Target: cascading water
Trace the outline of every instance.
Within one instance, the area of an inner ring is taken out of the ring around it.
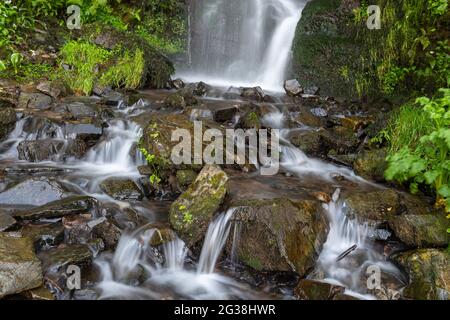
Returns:
[[[292,43],[295,35],[296,26],[306,1],[300,0],[197,0],[190,3],[191,20],[190,40],[190,54],[192,58],[191,71],[180,72],[179,76],[190,81],[205,81],[211,84],[226,86],[230,85],[251,86],[260,86],[266,90],[281,91],[283,82],[285,78],[287,66],[290,60]]]
[[[198,265],[194,266],[185,265],[185,259],[188,251],[183,241],[177,238],[172,241],[164,243],[161,247],[162,257],[155,253],[155,249],[148,245],[157,230],[151,229],[144,232],[138,231],[131,235],[123,235],[113,257],[106,255],[97,261],[103,280],[98,284],[102,298],[164,298],[164,294],[171,292],[178,298],[201,299],[224,299],[237,298],[248,299],[256,297],[248,288],[227,277],[214,272],[215,267],[230,233],[231,221],[234,211],[231,209],[216,218],[209,226],[204,242]],[[144,271],[145,280],[138,284],[137,279],[142,277]]]

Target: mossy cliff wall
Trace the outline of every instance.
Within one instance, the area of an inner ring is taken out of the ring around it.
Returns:
[[[323,94],[350,99],[371,98],[379,97],[406,98],[413,95],[433,92],[440,87],[448,86],[449,58],[448,34],[450,18],[448,8],[440,9],[435,0],[311,0],[304,8],[301,19],[297,27],[293,50],[293,73],[304,86],[315,85],[320,87]],[[368,30],[366,23],[368,18],[367,7],[372,4],[381,7],[381,30]]]

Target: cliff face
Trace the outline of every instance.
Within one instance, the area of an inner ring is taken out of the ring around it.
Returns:
[[[450,11],[447,6],[421,0],[374,0],[369,2],[364,0],[311,0],[304,9],[302,17],[297,27],[294,47],[293,72],[303,86],[313,85],[320,86],[323,94],[350,99],[370,98],[380,98],[385,97],[403,100],[423,94],[432,94],[439,88],[448,86],[450,82],[447,75],[450,71],[448,38]],[[380,6],[381,29],[371,30],[367,27],[369,3]]]

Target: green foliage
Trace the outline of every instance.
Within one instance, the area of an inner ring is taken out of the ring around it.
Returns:
[[[137,48],[133,55],[126,51],[123,56],[119,58],[117,62],[107,70],[101,78],[99,82],[103,85],[111,85],[115,87],[124,87],[134,89],[138,88],[141,84],[142,77],[144,72],[145,63],[143,51]]]
[[[426,185],[431,186],[436,193],[437,197],[437,204],[445,206],[447,211],[450,212],[450,89],[440,89],[439,91],[443,96],[432,100],[426,97],[418,98],[416,102],[422,106],[424,111],[433,124],[431,132],[420,137],[415,147],[406,145],[399,151],[387,157],[388,167],[385,174],[388,180],[395,180],[401,183],[410,183],[410,188],[413,193],[417,192],[420,185]]]
[[[139,149],[144,156],[146,160],[148,165],[152,168],[152,173],[150,177],[150,181],[152,185],[156,186],[159,185],[162,179],[161,179],[159,171],[159,166],[157,157],[153,154],[149,153],[144,147],[140,147]]]
[[[403,147],[408,146],[411,148],[415,148],[421,137],[430,133],[434,127],[433,121],[429,117],[425,111],[413,104],[408,103],[393,112],[385,129],[384,129],[371,141],[375,143],[382,143],[387,142],[388,146],[388,154],[392,155],[393,154],[400,151]]]
[[[63,78],[72,89],[77,92],[81,92],[87,95],[91,93],[99,72],[100,68],[111,56],[111,52],[108,51],[93,44],[83,41],[69,41],[61,50],[61,64],[65,64],[71,66],[73,70],[62,70]]]

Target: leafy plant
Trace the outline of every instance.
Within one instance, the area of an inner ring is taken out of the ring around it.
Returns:
[[[387,158],[388,164],[388,168],[385,173],[387,180],[395,180],[402,183],[406,182],[410,183],[410,188],[413,193],[417,192],[420,185],[425,184],[431,186],[435,190],[437,198],[437,205],[446,207],[447,212],[450,212],[450,89],[447,88],[439,90],[443,97],[432,99],[425,97],[418,98],[416,102],[421,105],[428,116],[432,121],[434,125],[433,130],[428,134],[422,136],[419,140],[416,147],[412,148],[405,146],[399,151]]]
[[[12,54],[11,53],[10,60],[11,64],[14,70],[15,74],[18,74],[19,70],[19,68],[23,60],[23,56],[20,53],[16,52]]]
[[[149,178],[152,185],[156,186],[160,184],[161,180],[161,178],[159,172],[159,167],[158,165],[156,156],[154,154],[150,154],[144,147],[139,148],[139,149],[144,156],[148,164],[152,169],[152,173]]]
[[[5,63],[1,60],[0,61],[0,71],[5,71],[7,68]]]
[[[100,78],[100,83],[104,85],[111,85],[115,87],[124,87],[132,89],[136,89],[141,85],[141,81],[143,76],[145,64],[144,55],[143,51],[137,48],[133,55],[129,51],[125,51],[125,52],[112,67],[110,67],[104,75]]]

